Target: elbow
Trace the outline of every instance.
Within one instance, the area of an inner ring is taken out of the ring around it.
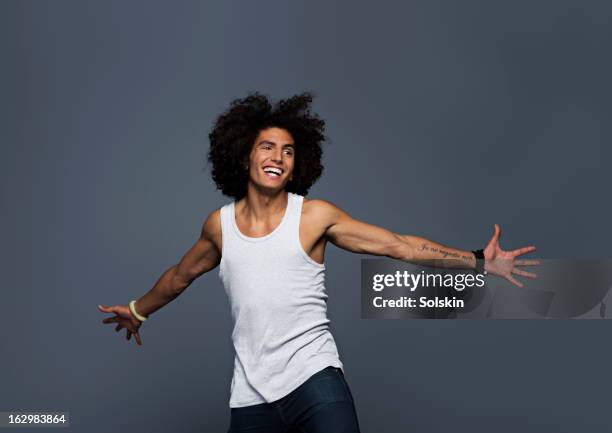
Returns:
[[[178,268],[175,268],[171,280],[171,286],[173,295],[177,296],[181,294],[192,282],[195,278],[190,275],[183,272],[179,272]]]
[[[173,286],[175,292],[178,294],[182,293],[186,288],[190,286],[193,281],[193,279],[177,279]]]
[[[410,261],[414,260],[414,252],[412,246],[405,242],[398,236],[396,235],[396,239],[389,247],[389,253],[387,256],[395,260]]]

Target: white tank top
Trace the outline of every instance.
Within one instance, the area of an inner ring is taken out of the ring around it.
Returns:
[[[240,232],[235,220],[235,201],[221,207],[222,243],[222,256],[218,273],[229,298],[233,322],[232,339],[235,351],[234,367],[229,403],[229,407],[241,407],[275,401],[285,396],[307,380],[310,376],[328,366],[343,368],[334,339],[329,328],[324,280],[325,265],[316,262],[303,250],[299,238],[299,229],[303,196],[288,192],[287,206],[281,223],[268,235],[261,237],[249,237]]]

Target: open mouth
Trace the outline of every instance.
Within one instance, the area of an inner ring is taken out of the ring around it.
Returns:
[[[282,169],[276,167],[268,166],[267,166],[263,168],[263,169],[267,176],[271,178],[278,178],[282,175],[283,171]]]

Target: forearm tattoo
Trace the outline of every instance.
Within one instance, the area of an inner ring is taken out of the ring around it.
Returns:
[[[441,259],[453,259],[467,262],[468,265],[470,265],[474,259],[473,254],[472,256],[463,254],[456,252],[449,251],[445,249],[430,245],[426,243],[422,243],[417,249],[417,251],[431,253],[431,254],[440,255],[440,257],[427,257],[432,260]]]

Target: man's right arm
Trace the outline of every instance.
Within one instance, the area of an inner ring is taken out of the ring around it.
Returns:
[[[210,214],[203,224],[200,237],[178,263],[164,272],[150,291],[136,301],[135,310],[141,315],[147,317],[177,297],[198,277],[216,267],[220,262],[221,254],[215,242],[221,239],[221,232],[220,212],[218,208]]]

